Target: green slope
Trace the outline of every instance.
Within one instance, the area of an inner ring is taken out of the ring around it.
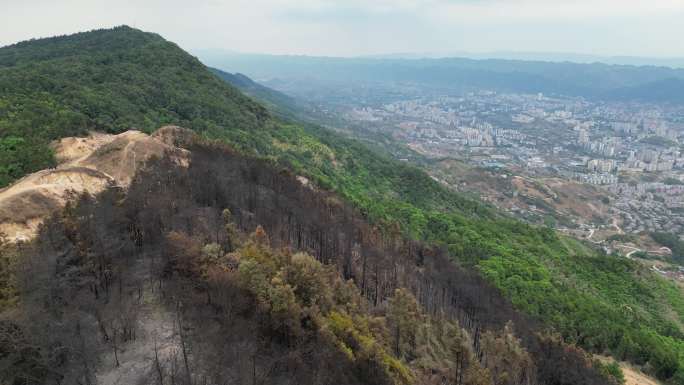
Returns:
[[[26,173],[52,164],[47,144],[52,139],[93,130],[116,132],[135,127],[148,131],[166,123],[187,126],[209,138],[224,140],[241,150],[262,156],[308,177],[324,188],[333,189],[358,207],[369,219],[388,231],[401,230],[411,237],[444,245],[458,263],[475,267],[506,293],[518,307],[550,323],[569,340],[594,351],[608,352],[641,364],[661,378],[684,384],[684,327],[684,306],[679,289],[633,262],[613,256],[602,256],[571,240],[558,237],[552,230],[532,227],[500,215],[489,208],[447,190],[418,169],[369,150],[366,146],[315,126],[282,121],[272,116],[267,109],[215,76],[197,60],[159,36],[125,27],[22,43],[0,49],[0,183],[6,184]]]
[[[536,229],[512,220],[484,215],[461,217],[445,204],[439,204],[427,210],[425,205],[417,204],[422,210],[414,212],[408,207],[406,212],[394,211],[382,217],[390,221],[408,217],[414,218],[413,222],[404,225],[413,235],[447,245],[459,262],[474,265],[521,309],[542,319],[562,333],[566,340],[598,353],[610,353],[621,359],[637,363],[662,378],[671,378],[673,382],[682,381],[674,371],[681,365],[679,357],[682,353],[682,320],[684,316],[684,302],[680,289],[649,271],[638,263],[616,256],[603,255],[571,239],[561,238],[546,229]],[[316,135],[338,153],[344,153],[355,146],[355,142],[344,140],[334,135],[321,131]],[[361,191],[373,190],[373,181],[365,180],[372,185],[357,186]],[[372,154],[373,160],[365,159],[360,163],[373,165],[378,155]],[[372,207],[372,203],[359,201],[361,207]],[[451,193],[439,201],[456,199]],[[390,171],[386,169],[372,171],[381,175]],[[348,189],[342,188],[347,196],[357,188]],[[379,206],[388,207],[387,202],[380,202]],[[387,186],[391,190],[397,186]]]
[[[0,49],[0,148],[5,149],[0,160],[0,187],[27,173],[53,164],[46,145],[49,141],[60,137],[83,134],[90,130],[118,132],[133,128],[149,131],[167,123],[176,123],[201,131],[222,130],[229,129],[235,141],[250,141],[249,132],[267,124],[268,116],[266,110],[231,87],[226,87],[199,62],[171,43],[154,34],[146,34],[127,27],[121,27],[110,30],[102,30],[62,37],[25,42]]]
[[[270,109],[283,118],[292,118],[302,115],[306,116],[307,110],[311,108],[304,103],[285,94],[262,85],[254,81],[245,75],[238,73],[233,74],[219,70],[220,69],[210,68],[211,72],[226,82],[237,88],[247,95],[256,99]]]

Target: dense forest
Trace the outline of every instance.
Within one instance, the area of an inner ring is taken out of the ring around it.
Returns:
[[[268,118],[265,108],[253,102],[233,87],[226,87],[198,61],[157,35],[142,33],[127,27],[121,27],[111,30],[102,30],[51,39],[28,41],[0,49],[0,148],[9,150],[1,152],[0,187],[28,173],[54,165],[48,145],[51,140],[67,136],[82,135],[92,130],[116,133],[134,128],[148,132],[168,123],[180,124],[199,131],[213,131],[230,132],[232,140],[250,142],[250,133],[263,126]]]
[[[445,189],[422,171],[320,127],[283,120],[221,80],[192,57],[159,36],[123,27],[24,43],[0,49],[0,139],[4,150],[0,156],[0,183],[5,184],[31,171],[55,164],[48,147],[49,140],[96,130],[117,132],[134,127],[148,132],[166,123],[185,125],[204,138],[229,144],[237,153],[219,147],[195,148],[189,177],[163,166],[138,179],[123,199],[115,191],[77,205],[84,210],[103,210],[107,214],[77,215],[68,227],[58,217],[48,223],[36,245],[2,255],[0,275],[11,278],[20,261],[52,257],[52,269],[65,276],[49,279],[61,292],[50,294],[58,322],[65,313],[58,298],[99,297],[99,291],[126,284],[119,254],[154,260],[161,286],[192,285],[196,290],[177,290],[181,293],[212,297],[205,272],[232,262],[223,257],[249,246],[249,241],[226,241],[222,225],[198,226],[195,221],[222,223],[222,213],[227,208],[240,233],[252,233],[260,224],[270,237],[272,250],[265,256],[246,256],[272,265],[266,286],[239,286],[234,290],[246,290],[267,309],[273,307],[263,293],[280,290],[288,268],[282,246],[307,253],[324,266],[334,265],[336,274],[326,273],[328,284],[353,278],[358,298],[372,315],[382,314],[399,288],[407,289],[428,321],[447,317],[468,333],[475,363],[489,369],[478,342],[485,330],[500,336],[512,332],[533,360],[538,384],[595,383],[579,348],[631,361],[664,380],[684,385],[684,302],[679,289],[631,260],[602,254],[574,240],[504,217],[491,208]],[[28,293],[46,296],[44,291],[23,288],[20,283],[2,288],[0,303],[8,309],[29,304]],[[416,375],[418,353],[403,354],[385,338],[372,334],[382,350]],[[319,322],[305,331],[302,338],[318,338],[324,321],[340,311],[333,293],[327,310],[311,317]],[[163,260],[177,254],[204,261],[212,248],[210,264],[177,269],[177,262]],[[377,364],[393,382],[404,369],[388,360]],[[355,330],[328,340],[332,347],[345,338],[366,339],[369,331]],[[306,177],[315,191],[304,190],[282,172]],[[312,305],[294,289],[294,296],[284,293],[304,311]],[[18,338],[30,333],[13,324],[4,327],[5,334]],[[188,319],[209,310],[184,306]],[[242,314],[248,321],[270,315],[266,312]],[[112,217],[111,223],[92,223],[87,217]],[[351,366],[358,352],[347,339]],[[39,349],[40,359],[63,359]],[[569,382],[550,373],[562,367]],[[69,227],[85,221],[87,230]],[[187,202],[189,210],[168,201]],[[212,163],[228,162],[224,171]],[[556,332],[545,338],[547,325]],[[432,360],[449,360],[442,354]],[[209,207],[205,216],[196,211]],[[215,295],[235,296],[235,291]],[[356,243],[364,250],[351,250]]]

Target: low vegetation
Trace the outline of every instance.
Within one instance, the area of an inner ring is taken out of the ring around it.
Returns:
[[[634,243],[638,241],[638,236],[634,234],[614,234],[606,238],[607,243],[608,242],[615,242],[630,243]]]

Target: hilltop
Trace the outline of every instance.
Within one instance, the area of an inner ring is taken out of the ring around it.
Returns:
[[[0,161],[0,187],[28,173],[56,164],[49,148],[50,141],[68,136],[84,135],[93,130],[110,133],[119,133],[132,128],[148,133],[162,125],[174,123],[202,132],[230,132],[235,142],[241,137],[248,141],[250,132],[268,125],[270,117],[266,109],[215,77],[196,59],[187,54],[177,46],[154,34],[144,33],[125,26],[117,28],[19,43],[0,49],[0,146],[3,150]]]

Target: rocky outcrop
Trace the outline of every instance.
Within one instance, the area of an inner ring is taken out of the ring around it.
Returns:
[[[85,138],[64,138],[52,144],[56,159],[61,163],[57,168],[38,171],[23,178],[12,185],[0,191],[0,234],[10,241],[28,240],[34,236],[39,226],[47,216],[64,206],[67,201],[83,193],[96,194],[110,186],[117,186],[125,188],[130,184],[137,171],[141,168],[153,157],[168,156],[180,165],[187,166],[189,157],[188,151],[181,148],[183,144],[187,144],[194,140],[195,135],[192,131],[173,126],[167,126],[160,129],[151,135],[132,130],[116,135],[94,133]]]

